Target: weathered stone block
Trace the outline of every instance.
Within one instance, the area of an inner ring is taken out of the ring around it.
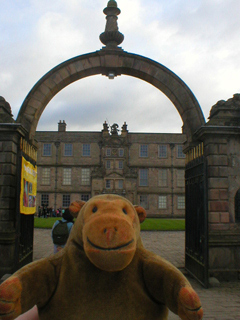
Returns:
[[[220,190],[219,191],[219,198],[222,200],[227,200],[229,198],[228,195],[228,190],[224,189]]]
[[[6,154],[5,153],[1,153],[0,156],[0,163],[5,163],[6,159],[5,161],[6,157]]]
[[[218,153],[218,145],[216,144],[208,144],[208,145],[204,147],[204,153],[206,156],[211,155],[217,155]]]
[[[228,187],[228,179],[226,178],[209,178],[208,181],[208,185],[210,189],[216,188],[217,189],[227,189]]]
[[[225,167],[219,167],[219,177],[228,177],[229,175],[229,168],[224,166]]]
[[[230,224],[222,223],[209,223],[209,229],[210,233],[212,231],[214,232],[219,231],[223,232],[231,230],[230,229]]]
[[[219,175],[219,167],[211,166],[209,166],[208,169],[208,177],[218,177]]]
[[[17,153],[17,147],[16,143],[15,143],[11,141],[5,141],[3,144],[3,151],[6,152],[10,152]]]
[[[2,230],[7,230],[5,229],[4,229],[5,228],[8,227],[8,228],[12,228],[12,225],[14,220],[15,214],[15,210],[13,209],[9,210],[11,209],[0,209],[0,221],[5,221],[4,225],[5,226],[3,227],[1,223],[0,225],[0,229],[3,228],[3,229]],[[8,223],[7,225],[5,224]]]
[[[227,201],[209,201],[209,211],[214,212],[225,212],[229,210],[229,206]]]
[[[106,55],[105,58],[105,67],[116,67],[118,64],[118,56],[116,55]]]
[[[228,248],[210,248],[209,253],[209,263],[210,269],[225,269],[232,268],[234,265],[234,261],[232,251]]]
[[[75,67],[77,72],[82,72],[84,69],[84,65],[83,67],[82,61],[77,61],[73,63],[74,67]]]
[[[60,74],[58,73],[60,72],[55,72],[55,73],[51,75],[51,79],[55,82],[56,85],[60,84],[63,80]]]
[[[209,222],[212,223],[219,223],[220,221],[220,217],[219,213],[215,212],[210,212],[209,215]]]
[[[75,63],[70,63],[72,64],[68,64],[66,67],[70,75],[74,75],[78,72],[77,71],[75,67]]]
[[[51,92],[48,86],[46,85],[44,84],[46,83],[42,83],[40,87],[39,86],[38,91],[42,92],[45,96],[50,95],[51,97]],[[52,79],[53,81],[55,80],[53,79]]]
[[[216,189],[210,189],[208,193],[208,199],[211,200],[216,200],[220,198],[220,193],[219,195],[220,190]]]
[[[99,67],[101,65],[100,61],[100,57],[90,57],[89,60],[93,68],[94,67]]]
[[[3,209],[14,209],[16,205],[15,201],[14,201],[10,198],[1,198],[0,201],[0,208]]]
[[[1,194],[2,198],[14,198],[16,195],[15,188],[10,186],[2,186],[1,189]]]
[[[92,66],[88,58],[87,58],[85,59],[84,59],[81,61],[84,69],[90,69]]]
[[[221,154],[225,154],[226,156],[228,149],[228,145],[226,144],[219,144],[219,149],[218,153]]]
[[[16,173],[16,165],[10,164],[3,164],[2,167],[2,174],[8,175],[6,174],[15,175]]]
[[[224,155],[211,155],[207,157],[208,161],[208,165],[211,166],[227,166],[228,164],[228,157]]]
[[[0,186],[15,186],[16,184],[16,176],[6,175],[1,175],[0,178]]]
[[[230,221],[229,217],[229,213],[227,212],[221,212],[220,215],[220,222],[223,223],[229,223],[229,219]]]
[[[62,68],[58,71],[62,79],[64,80],[70,77],[70,75],[66,67]]]

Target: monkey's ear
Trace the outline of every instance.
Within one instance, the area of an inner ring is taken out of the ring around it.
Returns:
[[[139,219],[140,223],[142,223],[146,218],[147,214],[144,208],[140,206],[136,205],[134,205],[134,207],[137,212]]]
[[[78,215],[81,209],[84,205],[87,202],[83,201],[79,200],[81,201],[74,201],[74,202],[70,204],[69,209],[70,212],[73,217],[76,218]]]

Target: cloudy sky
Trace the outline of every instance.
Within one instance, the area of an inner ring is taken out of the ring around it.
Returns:
[[[226,100],[232,97],[234,93],[240,92],[240,0],[117,0],[118,6],[121,10],[118,21],[119,31],[124,34],[125,39],[121,46],[125,51],[145,56],[162,64],[179,76],[190,88],[199,102],[206,120],[213,105],[219,100]],[[98,38],[105,28],[105,16],[102,11],[107,6],[107,0],[0,0],[0,94],[10,103],[15,120],[26,96],[37,81],[55,66],[73,57],[101,49],[103,45]],[[164,94],[149,84],[136,78],[122,75],[112,80],[99,75],[75,82],[64,89],[53,98],[47,106],[39,122],[37,130],[57,130],[57,122],[64,119],[67,123],[67,130],[101,130],[103,121],[107,120],[110,124],[117,123],[121,126],[126,120],[130,132],[181,132],[182,121],[176,109]]]

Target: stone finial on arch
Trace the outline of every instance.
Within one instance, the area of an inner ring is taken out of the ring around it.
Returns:
[[[151,84],[164,93],[171,101],[176,108],[183,122],[188,141],[191,141],[193,133],[206,123],[201,109],[194,95],[184,82],[175,74],[164,66],[148,58],[120,50],[107,50],[103,48],[102,50],[87,54],[78,56],[62,63],[51,70],[38,81],[26,97],[20,109],[16,122],[20,123],[29,131],[29,139],[34,138],[37,125],[42,113],[47,105],[54,96],[64,88],[73,82],[89,76],[100,74],[108,76],[117,76],[122,74],[132,76],[143,80]]]

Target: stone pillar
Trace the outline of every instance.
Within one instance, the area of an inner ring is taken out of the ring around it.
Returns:
[[[227,101],[220,101],[212,107],[209,119],[205,126],[199,129],[195,137],[204,142],[204,155],[207,159],[208,171],[208,215],[209,237],[209,277],[214,276],[220,279],[230,280],[239,278],[240,272],[240,223],[236,221],[234,199],[237,191],[240,187],[240,99],[240,95],[237,94]]]
[[[19,213],[18,209],[19,197],[19,188],[18,186],[19,182],[18,178],[20,174],[20,169],[18,161],[18,154],[20,142],[20,138],[24,136],[26,133],[23,127],[18,124],[4,124],[0,123],[0,277],[5,274],[14,272],[17,267],[17,250],[19,234],[18,230],[19,226]]]
[[[26,135],[26,130],[19,124],[14,123],[11,112],[10,104],[2,97],[0,97],[0,277],[5,274],[14,272],[18,264],[17,257],[17,250],[19,234],[18,230],[19,218],[19,214],[17,214],[19,200],[18,189],[18,157],[17,158],[20,143],[20,139]]]

